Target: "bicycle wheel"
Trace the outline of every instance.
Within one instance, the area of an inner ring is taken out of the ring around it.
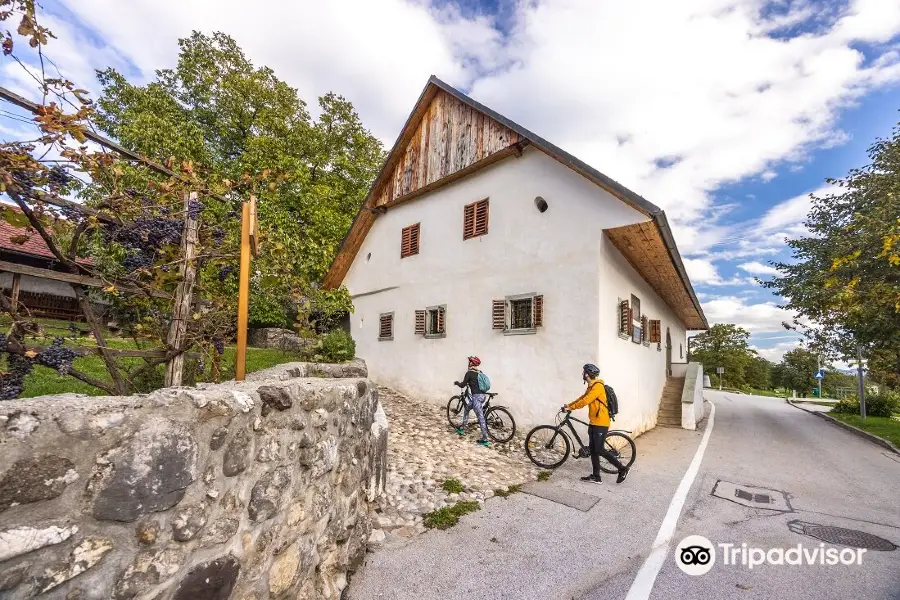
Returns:
[[[513,438],[516,428],[515,422],[509,411],[503,407],[491,407],[485,415],[486,424],[489,437],[496,443],[507,443]]]
[[[455,428],[460,428],[462,425],[462,421],[465,405],[465,401],[459,396],[454,396],[448,401],[447,408],[447,417],[450,424]]]
[[[569,438],[564,434],[558,431],[556,427],[548,425],[534,427],[527,435],[525,441],[525,452],[530,460],[540,468],[551,469],[561,466],[567,459],[571,450]]]
[[[606,437],[604,446],[606,450],[614,455],[625,468],[629,467],[634,463],[636,456],[636,448],[632,439],[624,433],[618,432],[609,432]],[[612,474],[618,473],[618,469],[610,463],[601,455],[600,458],[600,467],[602,471]]]

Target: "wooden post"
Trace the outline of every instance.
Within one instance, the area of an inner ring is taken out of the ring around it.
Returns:
[[[11,296],[11,305],[10,312],[11,316],[15,316],[17,312],[18,305],[18,301],[20,290],[20,286],[21,274],[15,272],[12,279]]]
[[[237,328],[237,344],[235,362],[235,381],[244,381],[246,373],[246,354],[249,299],[249,289],[252,217],[251,204],[256,202],[252,195],[250,201],[242,204],[241,245],[239,281],[239,296]]]
[[[191,309],[193,294],[196,278],[196,269],[195,260],[198,237],[199,222],[197,218],[191,218],[189,209],[191,202],[197,200],[197,192],[185,194],[184,210],[185,214],[185,223],[182,238],[182,261],[180,269],[181,280],[176,291],[173,308],[173,313],[167,340],[168,350],[178,352],[167,363],[165,382],[166,387],[182,385],[184,356],[182,352],[188,321],[191,317]]]

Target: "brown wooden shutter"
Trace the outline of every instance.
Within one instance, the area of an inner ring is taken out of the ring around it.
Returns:
[[[630,320],[629,304],[628,300],[622,300],[619,305],[619,332],[622,334],[626,334],[629,332],[630,328],[629,324]]]
[[[488,232],[489,224],[489,200],[485,199],[465,206],[464,211],[464,229],[463,234],[464,240],[477,236],[484,235]]]
[[[401,239],[401,258],[405,258],[419,253],[419,238],[420,224],[416,224],[407,227],[402,230]]]
[[[438,313],[438,329],[437,334],[446,334],[445,325],[445,310],[442,306],[437,309]]]
[[[533,308],[534,314],[533,323],[534,327],[543,327],[543,295],[536,295],[533,300]]]
[[[426,331],[426,310],[415,310],[415,329],[414,333],[417,335],[425,335]]]
[[[391,339],[393,336],[393,315],[381,315],[380,320],[379,339]]]
[[[489,213],[489,203],[487,199],[477,202],[475,208],[475,236],[484,235],[488,233]]]
[[[633,336],[633,309],[629,307],[628,309],[627,324],[627,332],[629,336]]]
[[[471,204],[464,207],[464,227],[463,236],[464,240],[469,239],[475,235],[475,204]]]
[[[649,340],[649,333],[648,318],[645,316],[641,316],[641,341],[645,342]]]
[[[493,300],[492,307],[492,328],[495,330],[504,330],[506,327],[506,301],[502,299],[498,300]]]
[[[650,330],[649,341],[652,343],[661,343],[661,324],[660,320],[650,320]]]

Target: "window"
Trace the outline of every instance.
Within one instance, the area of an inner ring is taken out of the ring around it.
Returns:
[[[650,329],[648,316],[644,315],[641,320],[641,340],[644,346],[650,346]]]
[[[416,310],[415,325],[415,334],[424,336],[428,338],[446,337],[446,306],[436,306],[430,307],[425,310]]]
[[[482,200],[465,206],[464,211],[464,229],[463,236],[464,240],[483,235],[488,234],[489,210],[489,199]]]
[[[649,320],[649,343],[657,343],[657,350],[661,351],[661,320]]]
[[[683,344],[681,342],[679,345],[679,354],[680,358],[684,358],[683,348]]]
[[[379,331],[379,341],[388,341],[393,340],[394,313],[380,314]]]
[[[492,306],[492,327],[496,330],[502,330],[506,333],[512,334],[525,333],[535,333],[537,328],[543,326],[543,295],[531,294],[511,296],[501,300],[494,300]]]
[[[631,324],[632,322],[631,338],[634,343],[640,343],[643,341],[644,329],[640,309],[640,300],[635,295],[631,295]]]
[[[404,258],[415,255],[419,253],[420,224],[419,223],[403,228],[401,236],[401,258]]]
[[[628,300],[623,300],[620,298],[617,305],[618,313],[618,332],[620,337],[624,339],[630,339],[633,325],[631,315],[631,310]]]

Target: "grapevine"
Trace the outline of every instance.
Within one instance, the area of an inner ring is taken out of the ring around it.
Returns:
[[[40,363],[48,367],[56,369],[60,375],[67,375],[72,365],[72,361],[76,358],[76,354],[72,349],[63,346],[63,338],[57,337],[51,345],[39,353],[37,357]]]

